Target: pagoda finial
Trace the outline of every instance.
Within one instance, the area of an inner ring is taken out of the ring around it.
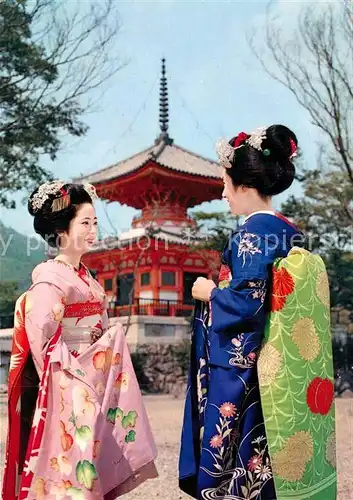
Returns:
[[[170,138],[168,132],[169,116],[169,112],[168,91],[166,74],[165,63],[165,58],[163,57],[161,61],[162,63],[161,71],[160,88],[159,111],[159,120],[161,133],[157,141],[162,141],[168,144],[174,142]]]

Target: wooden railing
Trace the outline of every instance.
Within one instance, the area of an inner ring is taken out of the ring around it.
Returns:
[[[119,305],[117,302],[114,307],[108,308],[108,315],[111,317],[134,315],[161,316],[188,317],[193,313],[193,304],[184,304],[183,301],[160,299],[137,298],[129,305]]]

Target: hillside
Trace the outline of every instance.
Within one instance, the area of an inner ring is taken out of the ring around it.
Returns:
[[[37,264],[46,259],[44,242],[39,242],[39,246],[34,238],[23,235],[11,228],[6,226],[0,220],[0,241],[1,245],[0,258],[0,281],[18,281],[19,292],[25,290],[30,284],[31,273],[33,269]]]

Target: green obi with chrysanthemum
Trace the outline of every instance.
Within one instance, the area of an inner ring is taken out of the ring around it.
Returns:
[[[265,331],[265,338],[258,362],[258,370],[262,407],[277,496],[278,500],[294,499],[336,500],[336,474],[334,380],[330,323],[329,287],[325,265],[320,257],[296,246],[289,253],[287,257],[276,260],[273,266],[273,280],[272,305]]]

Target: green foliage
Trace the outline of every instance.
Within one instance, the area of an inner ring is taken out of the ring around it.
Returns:
[[[38,164],[39,155],[45,153],[54,161],[60,145],[59,132],[65,131],[74,136],[82,136],[87,129],[77,117],[83,112],[77,101],[59,103],[54,96],[43,98],[41,93],[58,78],[58,68],[48,58],[44,47],[33,41],[31,28],[32,18],[27,11],[27,1],[20,2],[8,0],[0,3],[0,133],[0,166],[1,188],[0,205],[14,208],[15,204],[6,196],[5,191],[16,191],[26,186],[43,182],[49,176]]]
[[[5,316],[13,314],[15,303],[18,296],[18,288],[17,283],[13,281],[7,282],[0,282],[0,315]]]
[[[40,155],[48,155],[52,161],[56,158],[65,134],[79,137],[86,133],[87,127],[81,120],[82,114],[90,109],[90,100],[82,97],[88,97],[91,90],[99,87],[121,67],[120,61],[116,65],[117,55],[107,56],[120,27],[114,0],[78,2],[62,2],[58,0],[37,0],[33,2],[26,0],[5,0],[0,3],[0,205],[15,209],[15,203],[9,195],[23,189],[31,190],[40,183],[53,178],[52,174],[39,165]]]
[[[343,250],[349,250],[352,244],[353,224],[353,214],[351,206],[353,198],[353,185],[343,172],[322,170],[305,171],[302,180],[302,184],[304,191],[304,195],[300,197],[291,196],[281,207],[282,212],[286,215],[295,219],[298,225],[305,231],[309,238],[309,246],[311,250],[319,250],[325,253],[330,249],[335,248]]]
[[[200,211],[196,211],[192,214],[197,224],[195,232],[202,232],[206,234],[205,240],[197,245],[197,249],[211,249],[219,252],[223,252],[225,245],[226,245],[231,233],[239,227],[239,217],[235,217],[226,212],[216,212],[208,213]]]
[[[331,307],[340,306],[353,311],[353,296],[352,292],[353,288],[353,252],[343,252],[333,248],[324,258],[329,277],[331,297]]]
[[[312,251],[319,253],[325,262],[329,277],[331,306],[340,306],[349,309],[353,309],[353,299],[352,294],[353,282],[352,228],[347,222],[349,221],[342,222],[343,218],[339,211],[335,212],[330,206],[331,197],[323,190],[322,196],[327,195],[327,203],[318,204],[309,196],[301,198],[290,197],[282,206],[281,210],[285,215],[293,218],[301,229],[308,235],[307,248]],[[333,195],[332,202],[338,204],[335,200]]]

